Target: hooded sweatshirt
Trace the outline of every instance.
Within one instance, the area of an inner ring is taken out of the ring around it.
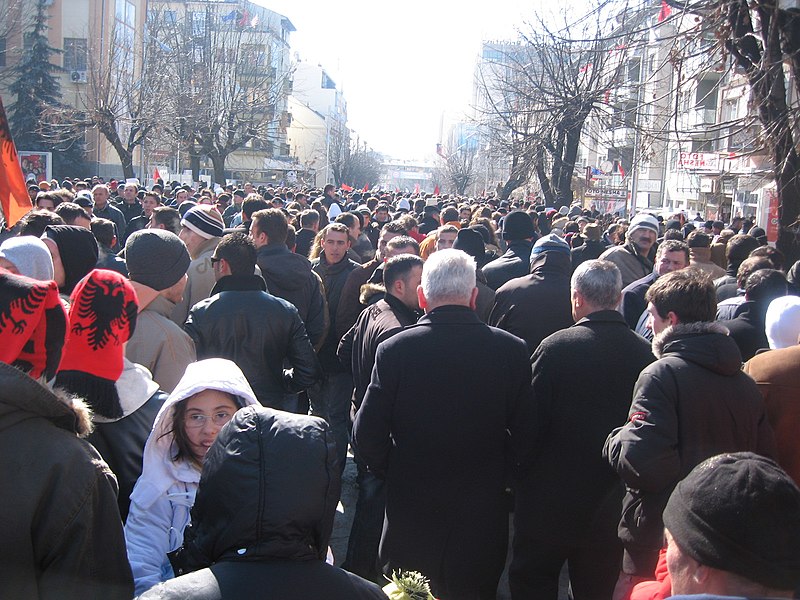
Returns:
[[[258,597],[291,600],[322,598],[328,600],[377,600],[385,597],[377,586],[324,562],[341,486],[335,441],[327,423],[320,418],[293,414],[258,406],[241,409],[222,431],[208,453],[199,490],[184,545],[172,558],[178,578],[160,585],[141,598],[214,600]]]
[[[190,519],[190,513],[200,477],[200,470],[189,460],[173,461],[177,449],[173,443],[173,420],[177,404],[204,390],[211,389],[229,393],[235,396],[240,407],[257,404],[256,397],[239,368],[231,361],[214,358],[189,364],[183,377],[160,409],[144,449],[142,474],[131,493],[131,508],[125,528],[128,557],[134,576],[136,593],[140,594],[158,583],[174,576],[166,554],[180,547],[183,541],[183,531]]]

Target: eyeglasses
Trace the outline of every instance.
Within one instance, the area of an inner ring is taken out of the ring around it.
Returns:
[[[225,411],[221,411],[210,416],[200,413],[187,414],[184,418],[184,423],[187,428],[197,429],[202,428],[207,424],[210,419],[213,424],[220,427],[227,423],[232,417],[232,413]]]
[[[214,265],[220,262],[223,259],[216,257],[211,257],[211,259],[210,260],[212,265]]]

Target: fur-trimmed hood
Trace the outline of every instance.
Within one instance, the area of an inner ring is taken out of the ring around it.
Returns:
[[[734,374],[741,369],[742,360],[740,351],[734,340],[730,338],[728,330],[720,324],[712,322],[695,322],[693,323],[679,323],[667,328],[655,337],[652,343],[653,354],[659,359],[666,358],[672,355],[677,355],[683,359],[697,364],[717,373],[729,376]]]
[[[359,300],[362,305],[367,306],[381,299],[387,294],[384,285],[372,283],[367,283],[361,286],[360,291]]]
[[[92,413],[82,399],[73,397],[62,390],[54,390],[43,380],[35,380],[16,368],[4,363],[0,363],[0,424],[0,432],[23,420],[35,417],[42,417],[51,421],[57,426],[84,438],[92,432]]]

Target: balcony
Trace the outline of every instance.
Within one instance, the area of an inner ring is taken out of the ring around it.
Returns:
[[[694,127],[701,127],[716,124],[717,112],[715,108],[701,108],[696,108],[690,116],[694,124]]]

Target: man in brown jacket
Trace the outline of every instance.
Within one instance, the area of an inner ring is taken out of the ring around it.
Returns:
[[[768,419],[774,431],[777,448],[777,461],[800,486],[800,441],[797,434],[800,429],[800,338],[799,344],[786,348],[776,349],[758,354],[745,363],[743,370],[754,379],[763,395]],[[794,331],[796,337],[800,332]]]

